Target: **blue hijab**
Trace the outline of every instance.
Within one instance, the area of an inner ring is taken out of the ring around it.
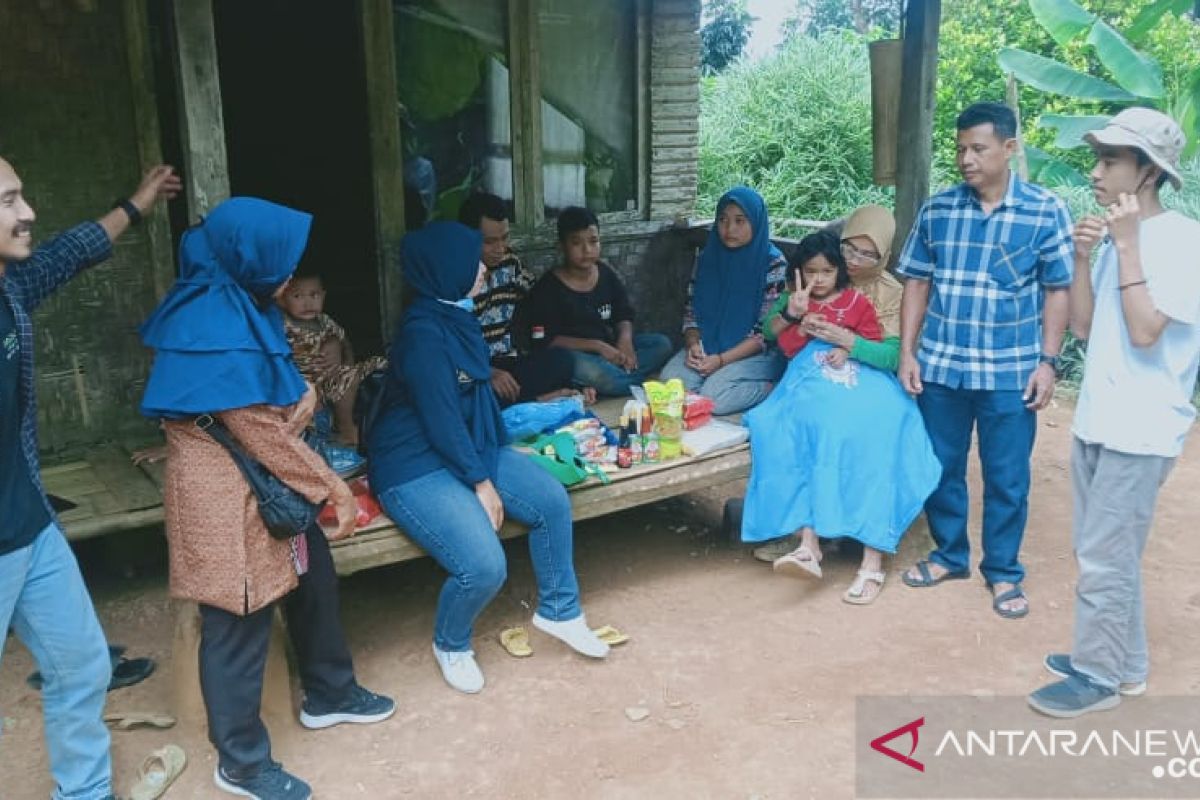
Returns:
[[[751,241],[742,247],[730,249],[720,240],[717,223],[710,229],[706,245],[700,256],[693,291],[693,308],[706,353],[713,354],[723,352],[742,342],[757,323],[761,314],[767,275],[773,262],[783,255],[771,242],[767,209],[762,197],[752,189],[742,186],[730,190],[721,197],[717,206],[717,219],[730,202],[740,207],[750,221],[753,233]]]
[[[295,365],[283,326],[283,315],[271,296],[291,276],[307,244],[312,215],[256,198],[238,197],[222,202],[197,226],[187,230],[180,243],[180,276],[140,330],[143,342],[156,351],[140,411],[151,418],[179,418],[263,404],[287,406],[299,401],[307,388]]]
[[[499,448],[505,444],[505,434],[498,403],[490,384],[491,371],[490,354],[480,322],[465,299],[477,280],[483,239],[479,232],[457,222],[435,222],[405,235],[401,243],[403,272],[406,288],[416,296],[405,314],[393,353],[402,366],[405,354],[415,348],[440,346],[451,366],[475,380],[464,419],[472,440],[490,474],[495,477]],[[420,391],[419,387],[408,387],[409,391]]]

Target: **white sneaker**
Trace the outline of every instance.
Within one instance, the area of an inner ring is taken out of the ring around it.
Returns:
[[[605,658],[609,652],[609,645],[596,636],[587,625],[584,615],[565,621],[551,621],[535,613],[532,619],[533,626],[546,633],[562,641],[579,653],[594,658]]]
[[[448,652],[440,650],[435,643],[432,651],[447,683],[453,688],[465,693],[472,694],[480,692],[484,686],[485,682],[484,677],[475,660],[475,655],[473,650],[461,652]]]

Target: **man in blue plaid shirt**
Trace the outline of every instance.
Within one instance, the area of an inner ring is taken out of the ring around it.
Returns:
[[[906,390],[916,396],[944,476],[924,508],[937,549],[902,576],[908,586],[925,587],[971,575],[966,470],[973,429],[977,431],[984,484],[981,572],[993,594],[993,609],[1004,618],[1021,618],[1029,612],[1019,554],[1027,519],[1031,456],[1036,430],[1036,412],[1046,407],[1052,398],[1059,353],[1067,322],[1072,259],[1071,220],[1063,202],[1044,189],[1020,180],[1008,166],[1017,146],[1015,114],[1005,105],[981,102],[966,109],[957,119],[957,164],[964,182],[931,198],[921,210],[900,257],[898,271],[906,280],[902,305],[899,377]]]
[[[9,163],[0,157],[0,653],[10,624],[34,657],[43,676],[42,700],[45,734],[57,800],[101,800],[112,797],[109,735],[101,718],[111,671],[108,648],[77,564],[42,487],[38,459],[31,314],[40,303],[79,272],[110,257],[112,242],[163,197],[173,197],[181,186],[170,166],[152,168],[133,195],[95,222],[84,222],[34,249],[32,243],[33,210],[24,198],[22,183]]]

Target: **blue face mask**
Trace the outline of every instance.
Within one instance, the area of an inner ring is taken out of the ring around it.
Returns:
[[[439,302],[449,305],[455,306],[470,313],[473,313],[475,308],[475,303],[473,298],[464,298],[457,301],[452,301],[439,299]]]

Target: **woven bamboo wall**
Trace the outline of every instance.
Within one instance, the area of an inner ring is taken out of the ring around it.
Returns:
[[[35,236],[39,241],[78,222],[102,215],[116,197],[128,194],[136,185],[140,172],[121,0],[0,0],[0,27],[4,32],[4,45],[0,49],[0,153],[12,163],[25,183],[27,196],[38,214]],[[129,232],[117,247],[113,259],[69,284],[37,312],[35,319],[41,444],[49,460],[75,453],[102,439],[146,438],[153,430],[136,412],[149,360],[136,336],[136,327],[155,303],[149,242],[142,228]]]

